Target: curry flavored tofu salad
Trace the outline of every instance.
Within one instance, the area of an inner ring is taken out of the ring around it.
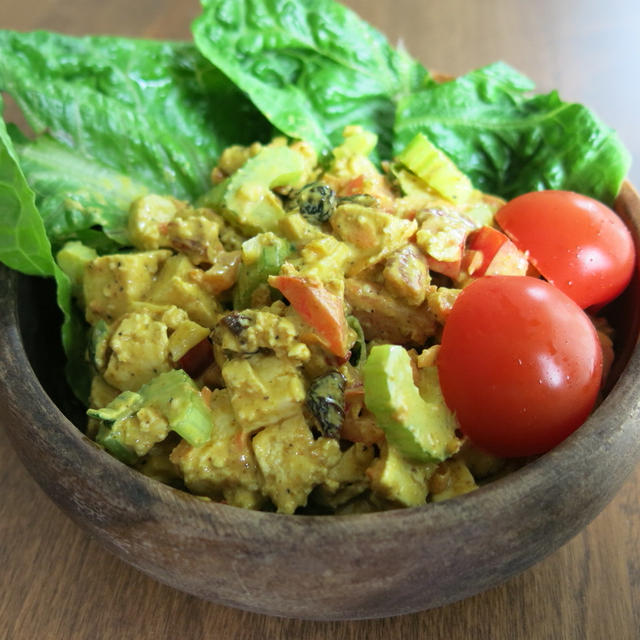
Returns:
[[[486,268],[464,244],[469,235],[490,227],[501,201],[476,191],[450,160],[420,134],[399,155],[380,169],[367,157],[376,144],[375,135],[355,126],[344,129],[344,142],[327,158],[319,159],[308,143],[277,138],[270,143],[226,148],[212,172],[212,189],[194,204],[151,193],[132,202],[128,224],[131,251],[101,256],[76,241],[65,245],[57,261],[71,277],[91,328],[89,358],[94,370],[90,396],[89,435],[116,458],[163,482],[230,505],[282,512],[355,513],[438,501],[471,491],[480,481],[502,471],[505,461],[475,449],[456,429],[456,420],[443,401],[435,363],[443,325],[459,291]],[[512,250],[491,263],[494,273],[525,274],[529,266],[524,255]]]

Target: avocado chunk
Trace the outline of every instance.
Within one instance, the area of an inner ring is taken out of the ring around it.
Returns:
[[[68,241],[56,255],[56,259],[58,264],[62,270],[70,279],[73,293],[77,297],[81,296],[84,270],[86,264],[97,258],[97,253],[93,248],[89,247],[78,241]]]
[[[264,148],[232,175],[205,194],[199,203],[200,206],[212,208],[218,212],[231,224],[247,234],[276,230],[280,219],[285,215],[280,199],[270,189],[296,183],[301,179],[305,170],[305,161],[301,154],[286,146]]]
[[[437,380],[437,371],[434,366],[435,377],[419,389],[414,383],[410,358],[405,349],[399,345],[374,345],[363,368],[365,403],[368,409],[373,412],[380,427],[384,430],[387,439],[404,457],[421,462],[442,462],[457,450],[457,440],[455,436],[456,420],[444,403]]]
[[[197,447],[205,443],[210,439],[213,426],[211,414],[200,394],[197,385],[183,370],[176,369],[159,375],[141,387],[138,392],[124,391],[105,407],[98,409],[88,409],[87,416],[101,421],[96,441],[120,460],[130,464],[137,460],[134,444],[140,431],[140,426],[136,421],[139,413],[143,410],[151,410],[160,417],[161,421],[191,445]]]
[[[108,346],[108,339],[110,331],[106,322],[101,318],[91,329],[89,333],[89,339],[87,347],[88,353],[88,360],[92,363],[96,370],[100,371],[104,369],[106,365],[106,358]]]
[[[375,493],[394,503],[409,507],[421,505],[426,503],[429,487],[429,479],[438,466],[436,462],[419,463],[409,460],[391,445],[383,446],[380,457],[375,459],[368,472],[371,482],[371,486]]]

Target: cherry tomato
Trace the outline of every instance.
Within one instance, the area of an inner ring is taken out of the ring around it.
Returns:
[[[559,443],[583,423],[593,408],[600,385],[602,372],[602,352],[595,329],[586,314],[569,298],[556,287],[543,280],[525,276],[484,276],[464,288],[456,300],[444,328],[437,362],[443,395],[448,407],[455,412],[461,431],[479,447],[499,456],[516,457],[543,453]]]
[[[564,191],[542,191],[528,193],[517,197],[506,204],[496,214],[497,222],[521,251],[528,252],[530,261],[546,279],[560,289],[584,308],[597,304],[605,304],[619,295],[629,282],[634,268],[635,252],[631,234],[616,213],[598,201],[576,193]]]

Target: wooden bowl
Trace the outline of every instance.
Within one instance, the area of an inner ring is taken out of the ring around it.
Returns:
[[[353,516],[293,516],[256,512],[204,501],[151,480],[116,461],[88,440],[72,422],[85,422],[70,400],[61,375],[62,357],[50,347],[57,342],[50,295],[43,295],[44,281],[22,278],[4,269],[0,273],[0,366],[2,418],[21,460],[47,494],[81,526],[87,529],[118,557],[166,584],[214,602],[267,614],[314,619],[351,619],[389,616],[435,607],[466,597],[493,586],[534,564],[575,535],[609,502],[640,457],[639,386],[640,352],[636,347],[640,324],[640,280],[637,270],[628,290],[610,311],[616,328],[618,357],[614,369],[614,384],[605,400],[582,427],[558,447],[519,470],[472,493],[447,502],[408,509]],[[640,236],[640,197],[627,182],[617,200],[617,210],[631,228],[638,247]]]

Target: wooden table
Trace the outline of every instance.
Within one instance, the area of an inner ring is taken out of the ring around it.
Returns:
[[[114,558],[65,517],[40,491],[22,467],[0,429],[0,594],[0,637],[13,640],[50,639],[268,638],[395,639],[556,639],[631,640],[640,638],[640,467],[604,512],[574,540],[539,564],[500,587],[467,600],[437,610],[390,619],[341,623],[322,623],[277,619],[224,608],[183,594],[155,582]],[[557,87],[564,98],[586,103],[617,129],[634,155],[640,158],[640,128],[636,124],[640,100],[637,65],[640,60],[640,4],[635,0],[563,0],[482,0],[350,0],[346,3],[387,34],[392,42],[402,41],[408,50],[430,67],[456,74],[501,58],[532,77],[542,91]],[[158,38],[187,38],[189,23],[198,13],[197,0],[4,0],[0,5],[0,27],[27,30],[45,28],[74,34],[105,33]],[[640,185],[640,167],[632,168],[631,180]]]

